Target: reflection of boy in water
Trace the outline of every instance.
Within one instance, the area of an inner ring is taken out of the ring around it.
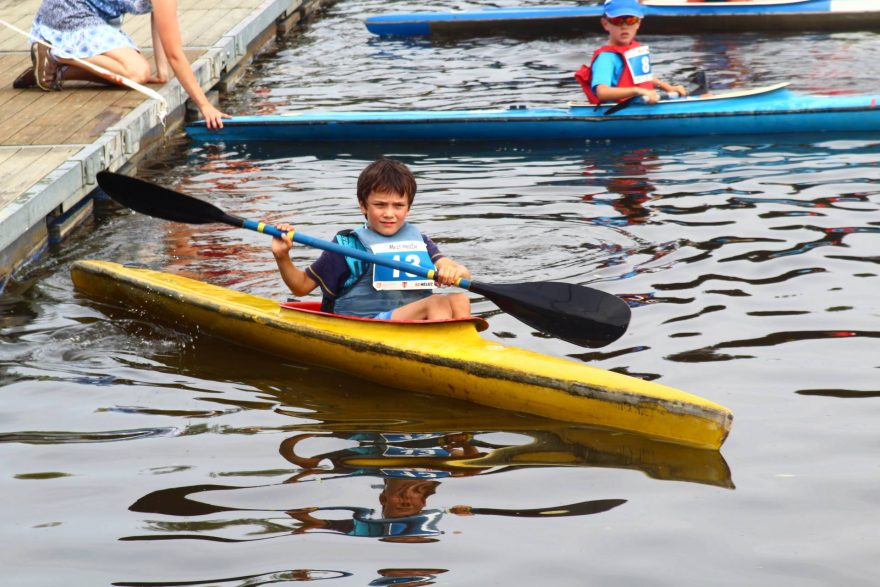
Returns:
[[[474,435],[466,433],[363,433],[325,435],[309,433],[291,437],[282,442],[279,452],[289,461],[305,469],[287,481],[292,484],[313,473],[346,473],[354,475],[383,475],[383,487],[379,497],[381,513],[378,517],[373,509],[357,507],[306,508],[291,510],[286,513],[303,524],[294,531],[301,534],[313,530],[322,530],[354,536],[378,537],[386,541],[407,542],[420,542],[433,541],[431,537],[441,534],[436,525],[444,512],[438,509],[425,509],[428,497],[434,494],[440,483],[436,479],[463,473],[439,469],[449,460],[472,457],[482,454],[471,442]],[[307,438],[334,437],[357,441],[358,446],[309,457],[296,454],[296,445]],[[348,510],[353,513],[351,519],[324,519],[313,516],[314,511]],[[323,460],[330,460],[333,469],[317,469]],[[475,469],[464,472],[472,475],[480,470]]]
[[[382,508],[381,517],[374,517],[375,511],[369,508],[349,507],[304,508],[286,511],[288,515],[303,524],[293,532],[298,535],[313,530],[324,530],[352,536],[375,537],[388,542],[434,542],[441,532],[437,527],[444,511],[439,509],[425,509],[427,498],[434,494],[441,482],[423,479],[386,478],[379,499]],[[513,517],[536,518],[589,515],[607,511],[625,503],[621,498],[589,501],[547,508],[519,509],[475,508],[464,505],[453,506],[448,512],[459,516],[484,515],[497,515]],[[316,518],[312,514],[318,511],[347,511],[353,512],[351,519],[331,520]]]
[[[435,493],[439,482],[419,479],[415,480],[392,478],[386,478],[384,482],[384,488],[379,498],[382,509],[383,516],[387,518],[394,518],[413,515],[418,513],[425,507],[427,498]]]
[[[476,474],[485,469],[476,466],[458,472],[456,460],[474,458],[483,454],[474,443],[473,433],[392,433],[358,432],[325,434],[305,433],[284,440],[279,448],[281,455],[290,462],[305,468],[285,482],[296,483],[308,474],[382,475],[383,483],[379,499],[381,511],[377,516],[375,509],[349,506],[300,508],[286,511],[287,515],[300,523],[292,533],[302,534],[312,531],[327,531],[351,536],[372,537],[391,542],[434,542],[442,532],[436,527],[444,512],[440,509],[426,509],[428,497],[434,495],[440,483],[437,479],[458,475]],[[549,517],[592,514],[602,512],[622,504],[626,500],[594,500],[575,504],[534,509],[498,509],[457,505],[445,510],[455,515],[470,516],[475,514],[520,517]],[[307,438],[343,438],[359,442],[357,446],[309,457],[296,454],[296,445]],[[317,511],[332,516],[334,511],[350,512],[350,519],[326,519],[313,515]],[[333,469],[318,468],[323,460],[330,460]]]
[[[313,530],[325,530],[353,536],[382,537],[390,540],[401,539],[405,537],[418,538],[425,541],[441,533],[436,526],[442,514],[441,510],[425,510],[427,498],[435,493],[439,482],[421,479],[386,478],[379,499],[382,508],[381,517],[374,517],[375,509],[352,507],[306,508],[287,511],[287,514],[304,524],[293,533],[301,534]],[[346,510],[353,512],[352,519],[336,520],[329,520],[317,518],[312,515],[315,511],[333,511]]]

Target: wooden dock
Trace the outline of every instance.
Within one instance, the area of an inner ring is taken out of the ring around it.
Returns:
[[[68,232],[91,213],[92,193],[96,187],[95,175],[103,169],[116,170],[130,166],[150,152],[166,134],[183,123],[188,97],[175,78],[163,85],[150,86],[165,98],[170,112],[164,127],[159,118],[159,103],[135,91],[83,83],[68,83],[61,92],[44,92],[38,89],[14,90],[11,83],[30,63],[30,44],[27,38],[0,24],[0,294],[8,281],[46,250],[50,242],[60,242]],[[212,96],[233,86],[252,59],[278,36],[286,34],[301,21],[335,0],[178,0],[178,11],[185,49],[202,88]],[[0,0],[0,18],[27,32],[41,0]],[[127,16],[123,28],[148,56],[151,51],[150,16]]]

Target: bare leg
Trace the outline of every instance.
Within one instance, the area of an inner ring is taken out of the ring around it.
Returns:
[[[99,55],[85,58],[82,60],[94,64],[138,83],[146,83],[151,77],[151,70],[149,62],[136,50],[127,47],[112,50]],[[115,80],[82,68],[75,61],[68,59],[58,59],[59,63],[71,65],[64,74],[64,80],[80,80],[115,85]]]
[[[467,296],[461,293],[454,294],[436,294],[424,299],[406,305],[396,309],[391,316],[391,320],[437,320],[470,317],[470,302]]]
[[[451,304],[453,313],[452,318],[466,318],[471,316],[470,307],[470,301],[466,294],[460,293],[454,294],[447,294]]]

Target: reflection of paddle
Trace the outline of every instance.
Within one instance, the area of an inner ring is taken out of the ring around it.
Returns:
[[[272,486],[266,485],[248,487],[205,484],[170,488],[155,491],[139,499],[129,507],[129,511],[160,514],[170,516],[183,516],[190,517],[207,515],[215,513],[235,511],[290,511],[259,508],[245,508],[213,505],[190,498],[196,494],[223,491],[250,489]],[[508,509],[456,506],[449,508],[447,512],[461,515],[498,515],[514,517],[558,517],[587,515],[605,512],[626,503],[627,499],[599,499],[552,507],[529,509]]]
[[[501,284],[488,284],[462,279],[457,285],[492,300],[501,309],[537,330],[581,346],[600,347],[615,341],[626,331],[630,317],[629,305],[616,296],[580,285],[557,282],[544,282]],[[253,230],[274,236],[283,236],[282,232],[273,226],[229,215],[209,203],[136,178],[105,171],[99,173],[97,179],[101,188],[119,203],[141,213],[167,220],[195,224],[220,223]],[[434,279],[434,271],[389,259],[291,231],[291,239],[298,243],[389,267],[430,279]]]
[[[484,508],[471,508],[467,506],[457,506],[450,508],[450,512],[467,515],[473,514],[488,515],[498,515],[516,517],[533,517],[538,518],[587,515],[601,513],[619,506],[628,501],[624,499],[605,499],[603,500],[593,500],[554,507],[518,510],[510,509]]]
[[[688,91],[688,95],[698,95],[707,92],[707,82],[705,70],[700,70],[691,75],[690,81],[695,85],[692,89]],[[641,95],[636,95],[621,101],[604,112],[603,116],[607,116],[616,113],[641,99]],[[673,99],[679,98],[678,94],[673,92],[669,97]]]

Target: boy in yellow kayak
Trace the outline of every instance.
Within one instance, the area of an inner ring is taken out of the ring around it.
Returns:
[[[293,265],[289,253],[293,243],[288,235],[272,238],[272,251],[283,280],[293,294],[300,297],[320,286],[323,295],[322,311],[344,315],[397,321],[418,320],[436,320],[470,317],[470,300],[464,293],[432,294],[435,285],[454,285],[460,279],[470,279],[470,273],[467,268],[444,256],[434,242],[406,220],[416,193],[416,181],[410,169],[401,162],[390,159],[381,159],[370,164],[361,172],[357,184],[358,204],[367,221],[360,228],[339,232],[334,239],[341,245],[368,251],[376,255],[436,270],[435,281],[428,280],[394,269],[358,260],[328,251],[323,252],[315,262],[304,270]],[[294,228],[288,224],[281,224],[276,227],[286,233]]]
[[[645,12],[638,0],[607,0],[604,5],[604,13],[600,23],[608,33],[608,43],[594,52],[590,66],[584,65],[574,74],[591,103],[615,102],[639,96],[647,103],[652,104],[661,100],[657,89],[675,93],[682,97],[687,95],[687,90],[682,85],[671,85],[656,78],[652,73],[649,46],[639,44],[635,38]]]

